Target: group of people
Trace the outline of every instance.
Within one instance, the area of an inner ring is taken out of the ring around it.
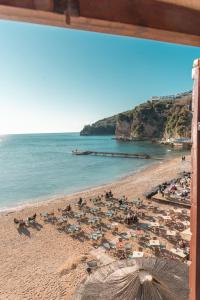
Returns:
[[[113,198],[113,194],[111,190],[108,192],[106,192],[105,197],[106,199]]]
[[[138,217],[136,213],[135,215],[132,211],[128,213],[126,217],[126,220],[125,220],[127,224],[127,225],[131,225],[139,223],[138,222]]]

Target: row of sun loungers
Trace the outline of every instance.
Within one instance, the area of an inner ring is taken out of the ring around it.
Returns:
[[[46,224],[53,224],[60,233],[64,233],[83,242],[86,240],[91,242],[94,247],[101,247],[111,255],[119,259],[138,257],[145,255],[150,255],[165,256],[169,255],[183,259],[188,259],[189,251],[188,244],[182,242],[183,238],[181,233],[189,228],[189,216],[187,210],[165,210],[154,205],[150,202],[145,202],[138,198],[130,201],[124,196],[118,199],[113,197],[112,191],[108,193],[86,201],[80,198],[77,203],[72,208],[69,204],[67,207],[59,209],[57,213],[53,212],[42,212],[39,217]],[[29,217],[26,221],[20,220],[13,220],[19,226],[23,226],[36,220],[36,214]],[[171,248],[176,250],[170,251],[167,247],[167,243],[172,244]]]

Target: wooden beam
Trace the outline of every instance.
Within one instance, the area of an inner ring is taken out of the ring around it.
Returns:
[[[60,27],[66,27],[66,16],[63,14],[56,14],[58,13],[44,11],[28,9],[24,8],[19,8],[2,5],[0,5],[0,19],[16,21],[32,23],[38,24],[55,26]]]
[[[160,0],[160,2],[162,2],[174,4],[184,7],[186,7],[194,9],[200,9],[200,1],[192,0]]]
[[[192,175],[191,208],[191,228],[192,236],[190,248],[191,263],[190,270],[190,300],[196,300],[200,299],[200,237],[200,177],[200,59],[194,61],[193,76],[194,81],[192,111],[193,109],[192,134],[192,140],[193,144],[192,151]]]
[[[136,25],[146,27],[176,32],[188,34],[194,33],[200,36],[200,11],[194,9],[181,6],[176,4],[165,2],[158,0],[87,0],[79,0],[80,4],[80,16],[82,17],[108,21],[132,25]]]
[[[143,26],[125,24],[116,22],[106,21],[96,19],[80,17],[71,17],[69,23],[68,27],[72,29],[76,29],[96,32],[109,34],[125,36],[141,38],[173,43],[185,45],[200,46],[200,36],[195,35],[169,31],[155,28],[151,28]]]
[[[47,11],[53,11],[54,7],[54,0],[18,0],[0,0],[0,4],[12,7],[22,8],[35,9]]]
[[[20,21],[64,27],[74,29],[86,30],[105,33],[143,38],[182,44],[186,44],[196,46],[200,46],[200,9],[199,0],[193,0],[190,8],[188,0],[177,0],[177,3],[173,0],[81,0],[57,0],[59,1],[47,0],[40,1],[38,0],[21,1],[13,0],[0,0],[0,18],[4,19]]]
[[[80,14],[78,19],[71,15],[70,22],[71,27],[81,29],[83,28],[87,30],[138,37],[183,44],[200,45],[200,10],[197,5],[195,10],[194,5],[190,8],[165,1],[155,0],[79,0],[79,8]],[[198,0],[194,1],[198,4]]]

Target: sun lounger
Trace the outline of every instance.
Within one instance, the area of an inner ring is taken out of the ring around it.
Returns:
[[[94,214],[95,213],[99,212],[100,210],[100,208],[98,207],[93,207],[95,208],[90,208],[90,212]]]
[[[110,210],[106,212],[105,211],[105,216],[110,217],[112,217],[114,215],[114,211]]]
[[[121,205],[120,205],[119,209],[122,210],[126,211],[127,209],[128,211],[128,205],[124,204],[123,204]]]
[[[59,217],[61,218],[57,218],[57,223],[58,225],[62,225],[64,223],[68,222],[68,218],[66,217]]]
[[[138,251],[133,251],[133,252],[130,258],[142,258],[144,256],[144,252]]]
[[[37,215],[36,216],[36,212],[35,214],[27,218],[27,222],[31,224],[31,223],[35,223]]]
[[[48,217],[49,213],[47,212],[43,212],[39,214],[41,215],[40,216],[44,218]]]
[[[71,226],[67,227],[66,232],[68,233],[72,233],[73,234],[79,232],[81,228],[79,225],[69,225]]]
[[[74,213],[74,217],[77,219],[79,219],[85,216],[85,213],[83,212],[76,212],[78,213]]]
[[[129,237],[127,233],[122,233],[120,234],[119,234],[122,239],[125,240],[129,240]]]
[[[152,247],[160,247],[160,241],[156,239],[157,240],[150,240],[149,242],[149,246]]]
[[[186,256],[186,255],[183,251],[182,249],[176,248],[178,249],[173,248],[169,250],[171,251],[171,252],[177,256],[182,257],[180,258],[185,258]]]
[[[124,247],[125,247],[126,250],[131,250],[132,249],[132,245],[129,243],[125,243]]]
[[[109,251],[111,248],[109,243],[107,242],[108,243],[103,243],[102,245],[105,249],[105,250]]]
[[[95,216],[93,217],[89,219],[88,218],[88,223],[91,224],[95,224],[99,222],[100,222],[101,219],[97,216]]]
[[[93,231],[90,235],[90,239],[95,240],[97,240],[103,237],[103,236],[102,232],[98,231],[94,232]]]

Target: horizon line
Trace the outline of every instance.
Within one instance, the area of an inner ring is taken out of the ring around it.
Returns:
[[[56,132],[33,132],[17,133],[0,133],[0,136],[15,135],[21,135],[36,134],[58,134],[73,133],[80,133],[80,131],[60,131]]]

